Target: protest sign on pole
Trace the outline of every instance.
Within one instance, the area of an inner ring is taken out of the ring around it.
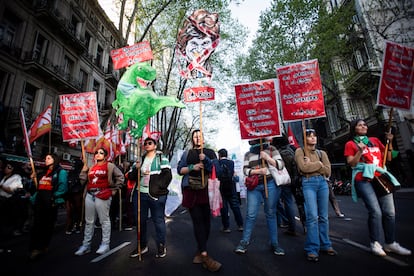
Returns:
[[[392,107],[408,110],[411,108],[411,104],[414,85],[414,49],[397,44],[397,43],[386,41],[385,52],[383,59],[383,65],[377,100],[377,105]]]
[[[98,114],[96,92],[92,91],[93,92],[88,92],[73,94],[64,94],[59,96],[60,101],[61,123],[63,141],[69,141],[85,139],[85,138],[92,139],[99,137],[99,119]]]
[[[239,118],[241,138],[244,139],[253,139],[281,135],[281,128],[279,114],[279,108],[276,100],[275,85],[274,80],[264,80],[250,83],[240,84],[235,85],[236,98]]]
[[[192,102],[207,101],[214,100],[215,98],[215,89],[212,87],[193,87],[189,88],[184,89],[184,102]]]
[[[284,122],[294,121],[298,121],[311,118],[326,117],[325,113],[324,100],[318,62],[316,59],[279,67],[277,70],[277,76],[279,80],[280,94],[280,101],[282,109],[282,117]]]
[[[114,70],[126,67],[136,63],[154,59],[150,45],[148,41],[142,41],[144,42],[137,43],[133,45],[113,50],[112,50],[110,54],[112,59]]]

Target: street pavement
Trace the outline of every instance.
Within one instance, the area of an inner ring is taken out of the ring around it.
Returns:
[[[259,276],[272,275],[400,275],[414,275],[414,256],[400,256],[393,254],[383,257],[374,256],[369,251],[369,241],[367,223],[367,212],[361,200],[356,203],[348,196],[337,196],[342,211],[347,217],[338,219],[330,206],[330,235],[334,248],[339,252],[336,257],[321,255],[318,263],[307,262],[303,250],[304,236],[300,222],[297,223],[298,236],[294,237],[283,234],[284,229],[279,228],[279,244],[286,251],[286,256],[275,256],[270,250],[265,218],[262,209],[256,224],[248,251],[245,255],[238,255],[233,252],[243,233],[237,231],[233,217],[231,217],[231,233],[220,233],[221,223],[220,217],[213,218],[209,243],[209,254],[224,265],[215,275],[255,275]],[[114,226],[111,241],[111,251],[101,257],[95,253],[99,245],[101,234],[100,229],[96,229],[91,253],[79,257],[73,254],[81,243],[83,234],[66,235],[63,226],[65,212],[61,211],[56,229],[48,253],[35,261],[29,261],[27,251],[29,235],[27,234],[2,242],[1,247],[5,247],[12,251],[0,253],[0,275],[149,275],[212,275],[199,264],[191,264],[196,249],[190,216],[185,209],[179,208],[167,220],[167,256],[161,259],[155,258],[156,245],[153,238],[149,236],[149,252],[140,258],[130,258],[129,253],[136,247],[136,231],[120,231]],[[414,189],[401,189],[395,195],[397,215],[397,242],[414,251]],[[149,233],[154,234],[153,224],[149,223]],[[244,215],[245,202],[241,207]]]

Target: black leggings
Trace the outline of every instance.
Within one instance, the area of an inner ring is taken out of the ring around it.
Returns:
[[[206,251],[207,251],[207,241],[209,237],[210,229],[210,209],[209,204],[205,204],[201,205],[196,205],[190,209],[189,207],[189,211],[193,224],[193,228],[195,237],[197,242],[197,246],[200,253]]]

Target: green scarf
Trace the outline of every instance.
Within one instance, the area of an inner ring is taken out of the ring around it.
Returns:
[[[368,145],[369,141],[369,138],[366,136],[355,136],[353,140],[354,140],[354,142],[358,144],[359,143],[361,142],[365,144],[366,145]]]

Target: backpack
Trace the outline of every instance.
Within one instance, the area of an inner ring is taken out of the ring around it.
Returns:
[[[220,170],[217,171],[221,172],[218,174],[218,178],[220,182],[220,190],[223,196],[224,195],[231,195],[233,192],[234,183],[233,182],[233,175],[229,168],[224,160],[219,160],[219,162]]]
[[[73,170],[69,172],[68,177],[67,183],[68,189],[68,193],[77,193],[82,191],[83,189],[79,177],[79,172],[74,170]]]

